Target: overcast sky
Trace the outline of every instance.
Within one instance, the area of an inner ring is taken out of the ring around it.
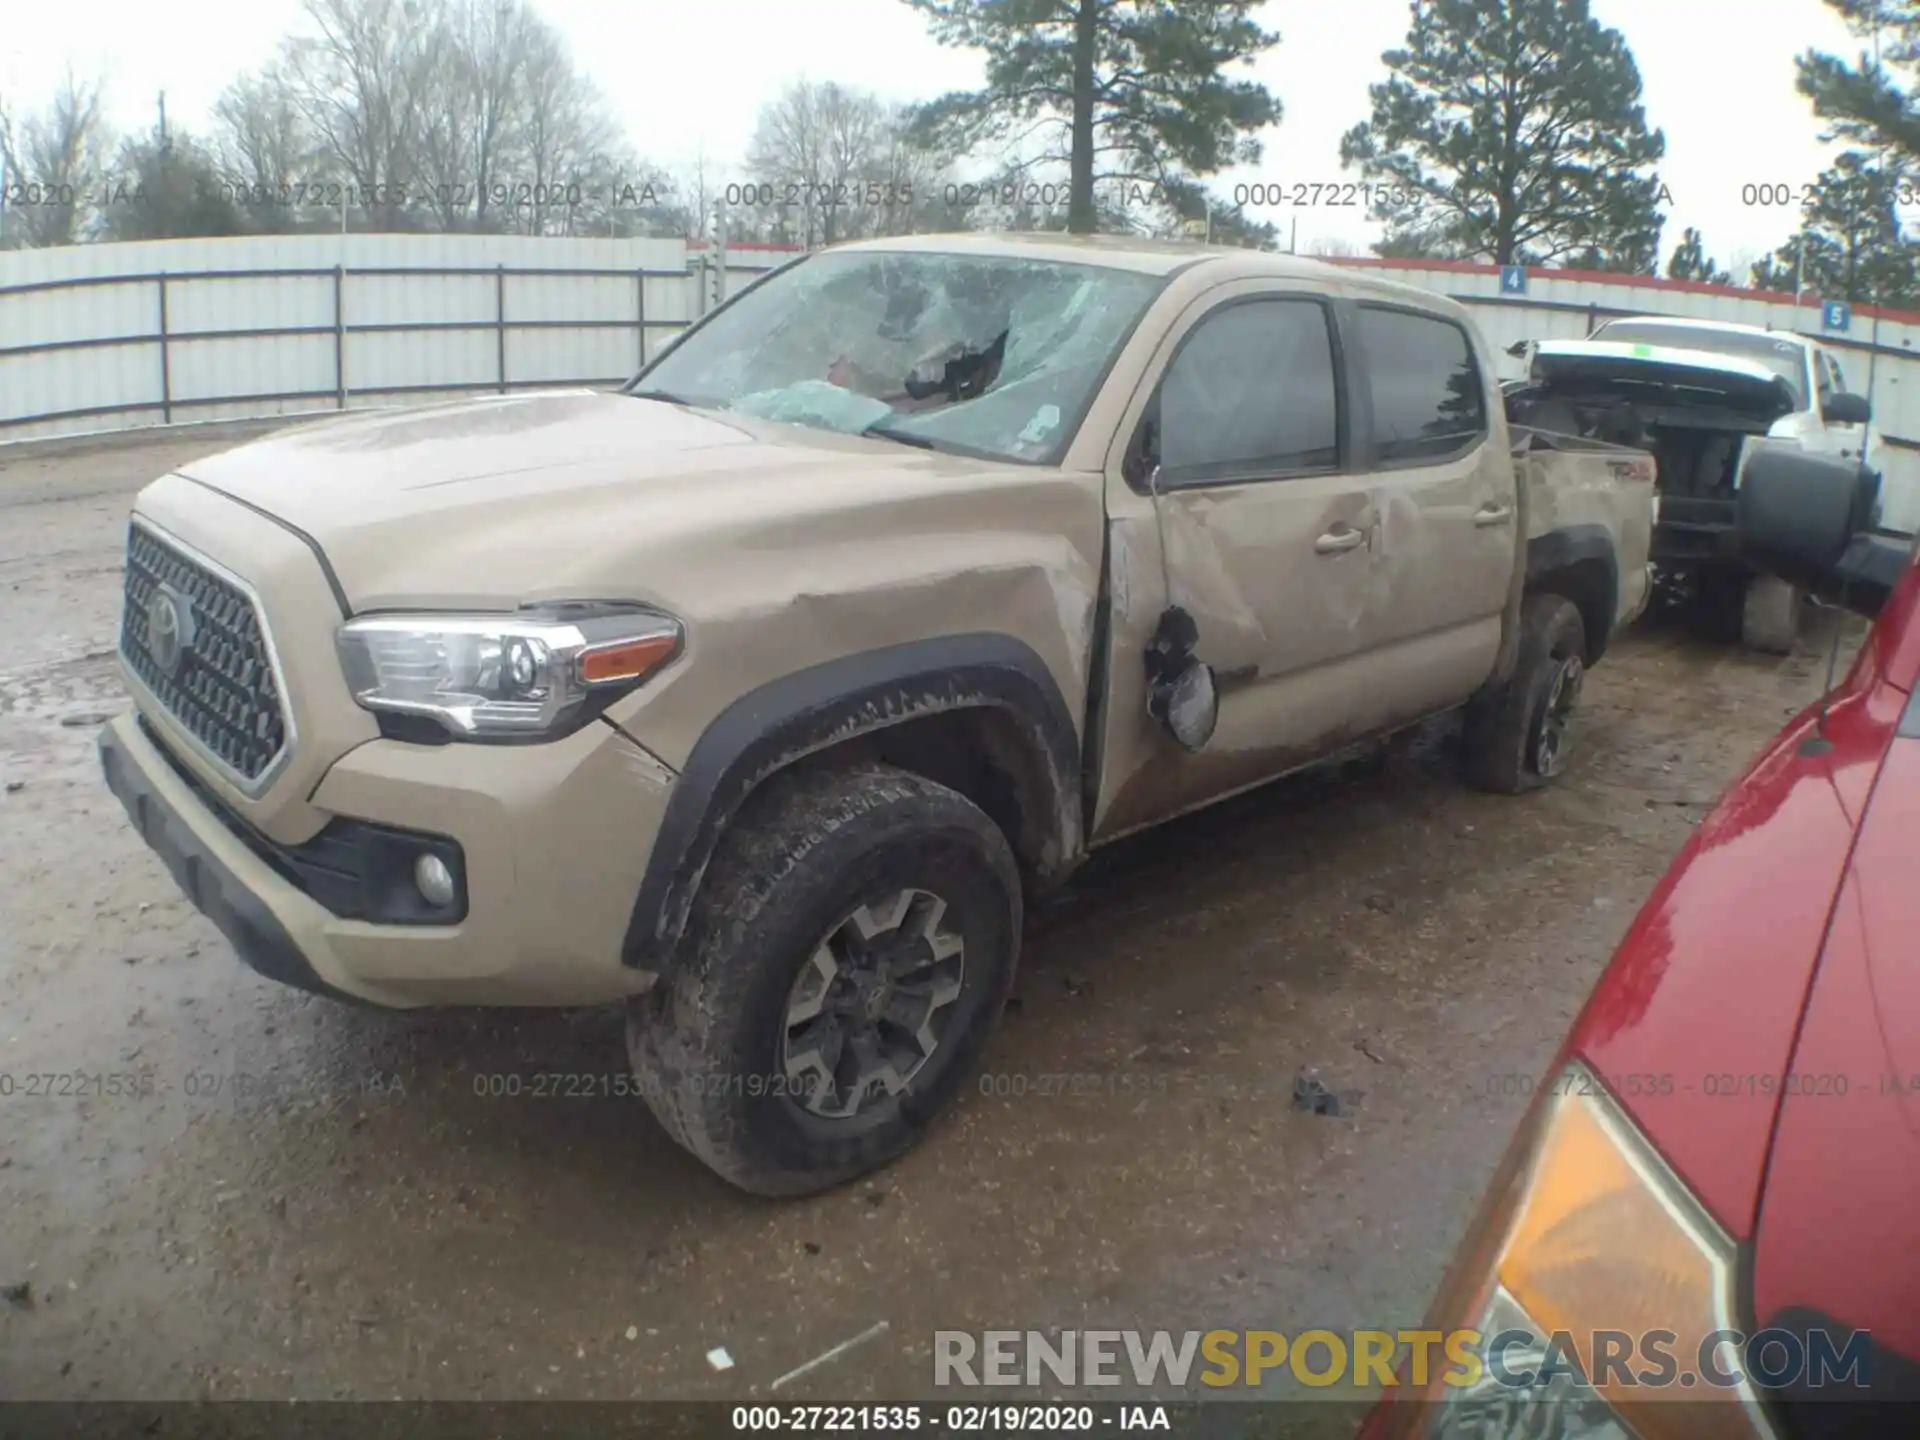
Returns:
[[[535,0],[536,8],[569,37],[581,65],[601,83],[640,155],[673,168],[703,150],[712,162],[738,169],[760,103],[790,79],[834,80],[903,101],[978,82],[980,57],[933,44],[919,16],[899,0]],[[1810,46],[1852,55],[1858,48],[1821,0],[1592,0],[1601,21],[1623,31],[1642,71],[1649,122],[1666,130],[1669,154],[1661,172],[1673,195],[1664,242],[1669,251],[1685,225],[1699,225],[1715,258],[1749,260],[1783,242],[1794,228],[1794,210],[1742,205],[1742,186],[1765,181],[1800,185],[1820,172],[1825,154],[1811,110],[1794,90],[1793,56]],[[105,77],[114,121],[123,128],[150,125],[160,90],[176,123],[201,128],[218,93],[235,74],[260,65],[301,16],[297,0],[0,0],[0,94],[15,108],[42,102],[69,64],[85,77]],[[1267,135],[1262,165],[1218,181],[1338,181],[1338,136],[1367,112],[1366,87],[1382,77],[1381,52],[1402,40],[1410,14],[1405,0],[1267,0],[1261,19],[1283,39],[1254,69],[1285,106],[1285,120]],[[1321,236],[1367,243],[1375,232],[1353,211],[1255,210],[1287,229],[1298,216],[1300,247]]]

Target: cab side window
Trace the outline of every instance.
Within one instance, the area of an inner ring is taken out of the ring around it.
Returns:
[[[1339,403],[1328,309],[1316,300],[1263,299],[1227,304],[1201,321],[1188,335],[1166,371],[1155,405],[1154,437],[1163,485],[1258,480],[1337,470],[1339,463]]]
[[[1365,304],[1358,313],[1358,329],[1370,391],[1377,463],[1384,466],[1430,463],[1463,453],[1487,437],[1489,426],[1480,368],[1465,330],[1450,321],[1431,315]]]

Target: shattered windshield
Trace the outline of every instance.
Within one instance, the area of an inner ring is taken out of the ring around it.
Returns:
[[[1595,330],[1592,340],[1628,344],[1646,344],[1718,354],[1760,363],[1786,382],[1794,397],[1796,408],[1806,408],[1805,348],[1792,339],[1649,322],[1610,322]]]
[[[1115,352],[1164,282],[1163,275],[998,255],[856,252],[822,253],[770,278],[680,341],[633,385],[634,393],[851,434],[871,434],[918,446],[1031,463],[1052,463],[1065,450]]]

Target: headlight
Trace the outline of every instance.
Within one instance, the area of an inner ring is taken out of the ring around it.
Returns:
[[[464,615],[394,614],[353,619],[340,627],[336,639],[347,682],[356,702],[371,711],[429,718],[456,737],[473,739],[550,738],[576,728],[678,655],[683,631],[671,617],[636,606],[563,605],[536,607],[513,613]]]
[[[1738,1347],[1715,1336],[1736,1326],[1734,1245],[1584,1068],[1576,1064],[1555,1078],[1510,1153],[1435,1307],[1431,1325],[1479,1331],[1476,1362],[1447,1378],[1437,1363],[1410,1387],[1432,1402],[1430,1436],[1670,1440],[1692,1437],[1771,1440],[1773,1434],[1756,1395],[1740,1374]]]

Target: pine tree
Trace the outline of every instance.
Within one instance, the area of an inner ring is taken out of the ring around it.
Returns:
[[[1732,279],[1730,272],[1721,269],[1706,253],[1703,237],[1697,229],[1690,227],[1684,230],[1682,240],[1670,257],[1666,272],[1667,278],[1719,285],[1731,285]]]
[[[1386,224],[1388,247],[1409,239],[1423,249],[1507,264],[1576,263],[1588,267],[1651,273],[1657,265],[1662,203],[1672,199],[1654,168],[1665,154],[1664,135],[1646,126],[1638,68],[1622,35],[1591,18],[1588,0],[1415,0],[1405,45],[1383,55],[1391,77],[1370,88],[1371,116],[1342,138],[1342,162],[1396,192],[1373,207],[1373,216]]]
[[[1068,229],[1089,234],[1101,224],[1096,191],[1102,181],[1142,182],[1163,187],[1163,202],[1178,209],[1177,185],[1259,157],[1257,132],[1278,122],[1282,108],[1262,84],[1222,73],[1249,62],[1279,40],[1250,17],[1259,0],[905,0],[926,16],[940,43],[986,52],[986,85],[978,91],[952,92],[919,108],[914,129],[924,145],[952,153],[1048,128],[1055,138],[1030,163],[1066,162],[1069,178]]]
[[[1856,147],[1882,152],[1893,170],[1909,173],[1920,160],[1920,110],[1914,95],[1920,84],[1920,0],[1824,0],[1862,43],[1865,51],[1853,62],[1810,49],[1797,60],[1798,90],[1812,101],[1816,115],[1828,122],[1827,137],[1846,141]]]
[[[1877,158],[1858,151],[1848,151],[1817,180],[1803,209],[1801,231],[1771,257],[1754,268],[1754,283],[1761,288],[1816,291],[1821,297],[1905,307],[1920,301],[1920,247],[1903,238],[1895,203],[1903,185],[1896,172],[1880,170]]]

